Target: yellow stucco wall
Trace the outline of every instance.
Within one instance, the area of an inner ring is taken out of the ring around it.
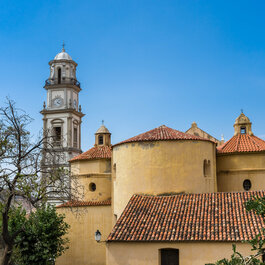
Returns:
[[[78,177],[79,182],[82,186],[84,191],[84,201],[103,201],[111,198],[111,174],[89,174],[85,175],[82,175]],[[94,192],[90,187],[91,183],[93,183],[96,185],[96,189]]]
[[[94,235],[97,230],[101,231],[103,241],[106,239],[111,230],[111,206],[91,206],[87,207],[83,207],[73,208],[72,211],[68,208],[57,208],[57,211],[66,215],[65,221],[71,226],[69,234],[67,236],[70,241],[70,248],[60,257],[56,260],[56,265],[105,265],[106,263],[106,247],[105,243],[97,243],[95,240]]]
[[[110,173],[111,171],[111,163],[110,159],[97,159],[93,160],[85,160],[75,161],[71,162],[71,173],[75,175],[79,175],[91,173]]]
[[[114,214],[119,217],[132,195],[136,193],[152,194],[173,193],[183,192],[198,193],[213,192],[217,190],[216,181],[216,163],[215,144],[208,141],[162,141],[148,142],[130,143],[114,146],[113,151],[113,186]],[[204,159],[211,161],[211,173],[208,177],[204,177],[203,169]]]
[[[179,264],[184,265],[203,265],[209,263],[213,263],[219,259],[226,258],[230,257],[232,253],[232,243],[220,243],[216,242],[210,243],[206,242],[168,243],[124,243],[112,242],[107,244],[107,250],[106,255],[107,261],[106,265],[160,265],[160,249],[165,248],[174,248],[179,249]],[[251,251],[249,245],[241,243],[237,243],[237,249],[243,254],[249,254]]]
[[[265,153],[249,153],[245,154],[243,153],[241,154],[219,155],[217,157],[217,175],[218,191],[224,192],[239,191],[244,191],[243,182],[246,179],[250,179],[252,186],[250,190],[265,190]]]
[[[87,160],[75,161],[71,162],[71,173],[77,178],[78,182],[81,186],[77,193],[82,194],[80,200],[89,201],[101,201],[106,200],[111,198],[111,159],[96,159],[94,160]],[[93,182],[96,186],[96,191],[91,190],[90,186]]]

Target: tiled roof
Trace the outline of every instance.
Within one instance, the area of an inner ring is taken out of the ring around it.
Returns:
[[[220,145],[217,149],[218,154],[223,153],[228,153],[247,152],[256,152],[265,151],[265,141],[253,135],[245,134],[239,134],[234,136],[229,140],[221,146]]]
[[[138,135],[116,144],[114,146],[125,143],[135,142],[144,141],[153,141],[172,140],[191,140],[212,141],[208,139],[202,138],[202,137],[189,134],[170,128],[164,125],[162,125],[162,126]]]
[[[112,151],[111,150],[111,146],[95,146],[87,151],[71,159],[70,162],[76,161],[79,160],[83,160],[100,159],[110,159]]]
[[[264,224],[262,218],[252,212],[247,212],[244,207],[244,203],[254,195],[265,196],[265,190],[258,192],[217,193],[199,194],[184,194],[172,196],[152,196],[134,195],[130,200],[124,211],[114,227],[107,241],[143,241],[147,242],[164,241],[239,241],[251,239],[260,232]]]
[[[103,201],[70,201],[57,206],[57,208],[68,207],[74,207],[91,206],[106,206],[111,205],[111,200],[107,200]]]

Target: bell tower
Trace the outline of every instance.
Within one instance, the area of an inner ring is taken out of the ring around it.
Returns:
[[[252,123],[251,123],[249,118],[243,113],[243,110],[241,110],[241,113],[235,121],[234,126],[234,135],[244,134],[253,135],[252,128]]]
[[[46,80],[44,88],[47,90],[47,99],[43,106],[41,113],[43,116],[43,127],[44,131],[47,131],[53,142],[53,148],[58,148],[63,155],[58,162],[59,166],[69,167],[68,161],[73,157],[81,153],[81,126],[82,118],[84,115],[81,110],[81,106],[79,104],[79,93],[81,90],[80,84],[76,78],[76,70],[77,64],[65,50],[64,45],[63,46],[62,51],[56,55],[54,59],[49,62],[50,70],[50,77]]]

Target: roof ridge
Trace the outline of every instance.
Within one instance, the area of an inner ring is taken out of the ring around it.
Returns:
[[[219,150],[223,149],[226,145],[227,146],[230,141],[231,140],[236,136],[234,136],[231,138],[222,145],[216,148]]]
[[[241,136],[242,135],[237,135],[240,137],[237,137],[237,139],[235,149],[236,150],[238,151],[238,147]]]
[[[253,137],[250,137],[250,135],[248,135],[252,142],[259,147],[260,150],[262,150],[262,148],[260,144],[261,143],[258,143],[256,138],[257,138],[254,134]]]
[[[70,207],[87,206],[99,206],[110,205],[111,203],[111,199],[106,199],[108,200],[98,201],[80,201],[76,200],[68,201],[59,205],[56,206],[56,208],[66,207]]]

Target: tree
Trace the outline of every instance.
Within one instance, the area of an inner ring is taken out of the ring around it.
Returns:
[[[70,226],[64,222],[64,216],[56,213],[55,207],[48,205],[47,207],[43,206],[35,211],[30,213],[29,217],[26,216],[26,211],[20,208],[16,209],[10,213],[9,225],[11,230],[17,231],[19,229],[23,230],[15,240],[15,250],[12,259],[16,264],[25,265],[33,265],[37,264],[42,265],[53,264],[54,260],[64,252],[67,248],[68,239],[64,237]]]
[[[53,141],[48,132],[43,132],[43,134],[35,140],[28,129],[27,129],[32,120],[24,111],[17,109],[13,101],[8,100],[7,105],[0,108],[0,205],[2,221],[1,232],[4,244],[4,253],[2,265],[6,265],[10,264],[11,257],[18,237],[26,231],[24,225],[20,226],[14,226],[12,230],[10,228],[10,213],[18,206],[17,199],[21,198],[30,206],[36,208],[42,207],[43,203],[45,203],[50,194],[56,194],[57,197],[69,200],[78,200],[82,190],[76,179],[71,176],[71,183],[69,183],[70,178],[67,178],[68,172],[65,168],[58,168],[58,159],[62,152],[61,148],[57,146],[53,147]],[[43,167],[43,160],[45,157],[45,162],[48,167]]]
[[[261,233],[255,236],[256,237],[251,240],[247,241],[246,242],[250,244],[252,248],[251,250],[254,251],[254,254],[245,257],[240,253],[236,250],[236,247],[234,243],[233,245],[233,253],[230,260],[228,259],[223,259],[218,261],[214,264],[205,264],[208,265],[265,265],[265,263],[260,260],[261,256],[265,253],[263,247],[265,243],[265,229],[263,229]],[[264,221],[265,213],[265,198],[253,197],[252,199],[245,203],[246,210],[249,211],[253,210],[256,214],[261,215]]]

